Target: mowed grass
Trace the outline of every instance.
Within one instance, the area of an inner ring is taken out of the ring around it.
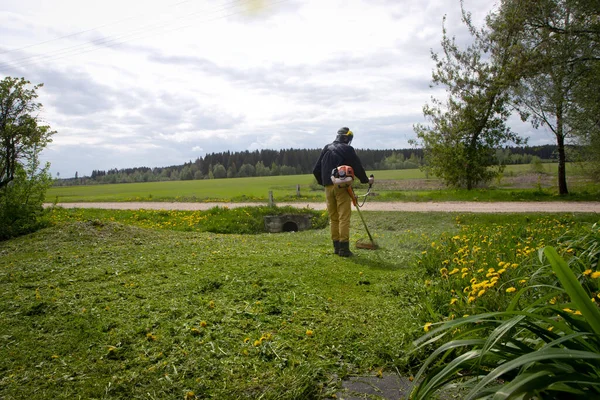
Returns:
[[[346,259],[333,255],[327,228],[296,233],[247,235],[184,232],[112,222],[109,211],[102,213],[77,210],[70,221],[63,216],[55,226],[27,236],[0,243],[0,397],[4,399],[92,398],[215,399],[275,399],[330,398],[339,391],[343,377],[359,374],[376,374],[386,371],[410,374],[420,365],[421,357],[409,354],[412,340],[423,334],[423,322],[432,320],[426,275],[416,262],[431,246],[431,241],[444,233],[455,234],[466,223],[501,224],[507,222],[530,226],[538,226],[537,215],[461,215],[442,213],[363,213],[380,248],[376,251],[355,250],[357,257]],[[353,214],[353,240],[367,238],[360,220]],[[597,215],[562,216],[577,223],[597,222]],[[188,218],[182,212],[173,218]]]
[[[120,202],[143,201],[209,202],[252,202],[267,203],[271,191],[276,202],[289,202],[324,201],[324,194],[312,175],[292,175],[287,176],[260,177],[202,180],[97,185],[62,187],[53,187],[46,193],[46,202]],[[566,197],[558,196],[555,187],[546,188],[534,183],[527,187],[517,189],[506,187],[506,179],[531,173],[531,165],[508,165],[501,179],[494,181],[490,187],[468,191],[464,190],[432,189],[423,190],[420,186],[429,184],[440,185],[440,180],[428,177],[421,170],[396,170],[374,171],[375,183],[373,190],[378,196],[371,197],[371,201],[518,201],[561,200],[584,200],[593,201],[600,198],[600,185],[580,180],[580,171],[576,165],[568,164],[568,172],[570,195]],[[543,164],[544,174],[549,177],[556,187],[557,164]],[[357,193],[366,193],[366,185],[356,185]],[[299,184],[300,195],[296,192]]]
[[[0,336],[0,397],[5,399],[92,398],[152,398],[159,399],[208,398],[287,399],[328,397],[338,390],[341,377],[389,367],[405,357],[404,350],[421,329],[416,315],[423,309],[416,294],[422,289],[411,261],[419,245],[421,233],[454,229],[451,216],[366,213],[382,250],[361,252],[356,258],[346,259],[333,255],[327,229],[284,234],[228,235],[147,229],[79,215],[78,221],[65,222],[28,236],[0,243],[0,314],[3,318]],[[354,219],[355,240],[362,236]]]

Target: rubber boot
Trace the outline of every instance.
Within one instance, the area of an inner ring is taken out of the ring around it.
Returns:
[[[350,250],[349,246],[349,242],[340,242],[339,245],[340,247],[338,255],[341,257],[350,257],[354,255]]]
[[[334,254],[339,254],[340,246],[340,242],[338,241],[333,241],[334,250]]]

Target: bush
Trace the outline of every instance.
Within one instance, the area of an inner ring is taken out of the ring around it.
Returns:
[[[28,172],[20,165],[18,165],[15,174],[15,179],[6,186],[0,190],[0,240],[6,240],[10,238],[33,232],[47,225],[47,221],[44,217],[46,214],[43,208],[43,203],[46,191],[52,184],[51,178],[48,172],[48,165],[40,171],[36,172],[37,166],[35,163]]]

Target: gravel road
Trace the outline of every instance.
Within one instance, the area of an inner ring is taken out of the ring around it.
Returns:
[[[546,212],[550,213],[569,212],[600,213],[600,202],[367,202],[361,210],[366,211],[398,211],[421,212],[460,212],[491,213]],[[129,209],[178,210],[206,210],[216,206],[237,207],[262,205],[265,203],[193,203],[171,202],[96,202],[94,203],[57,203],[58,207],[70,208]],[[279,206],[308,207],[317,210],[322,210],[326,207],[324,203],[275,203]]]

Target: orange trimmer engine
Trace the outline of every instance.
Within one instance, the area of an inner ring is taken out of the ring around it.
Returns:
[[[352,167],[347,165],[343,165],[337,167],[332,170],[332,175],[331,177],[333,184],[341,188],[351,187],[354,180],[354,171]]]

